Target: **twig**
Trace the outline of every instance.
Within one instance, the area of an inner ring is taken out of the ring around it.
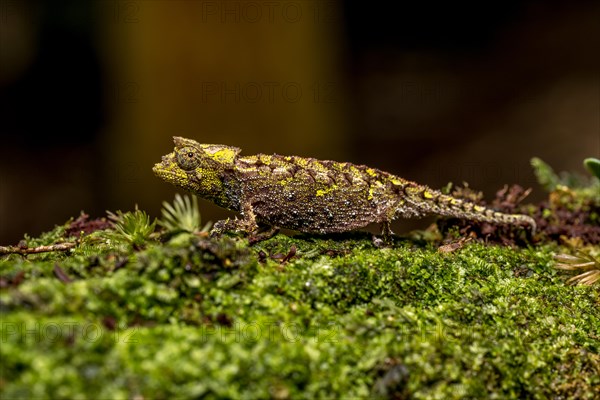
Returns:
[[[10,254],[15,253],[23,255],[37,253],[59,251],[66,251],[71,249],[75,247],[78,243],[70,242],[61,243],[52,245],[34,247],[30,248],[29,247],[11,246],[0,246],[0,254]]]

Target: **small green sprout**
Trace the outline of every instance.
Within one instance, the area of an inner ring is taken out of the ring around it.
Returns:
[[[136,249],[141,249],[155,229],[156,221],[151,221],[149,215],[140,210],[137,207],[133,212],[124,213],[120,211],[113,213],[107,210],[108,218],[115,223],[115,230],[122,236]]]
[[[553,191],[562,183],[560,178],[549,165],[539,158],[533,157],[530,162],[536,176],[537,180],[542,187],[549,192]]]
[[[175,199],[172,205],[167,202],[163,202],[162,217],[157,223],[169,231],[171,233],[187,232],[192,233],[209,231],[210,223],[201,228],[201,217],[196,197],[176,194]]]
[[[599,179],[600,179],[600,160],[595,158],[588,158],[584,160],[584,165],[590,172],[593,175]]]
[[[554,259],[559,262],[555,266],[555,268],[565,270],[583,272],[571,278],[566,282],[570,284],[592,285],[600,280],[600,261],[590,255],[581,252],[576,256],[565,254],[554,255]]]

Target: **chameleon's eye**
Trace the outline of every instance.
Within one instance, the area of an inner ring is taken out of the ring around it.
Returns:
[[[198,158],[196,149],[192,147],[186,147],[177,151],[177,161],[180,168],[186,171],[194,170],[198,164]]]

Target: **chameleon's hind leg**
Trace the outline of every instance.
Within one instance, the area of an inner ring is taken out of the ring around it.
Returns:
[[[381,233],[378,238],[375,234],[372,240],[375,247],[391,247],[393,243],[393,233],[391,229],[391,221],[385,221],[381,223]]]

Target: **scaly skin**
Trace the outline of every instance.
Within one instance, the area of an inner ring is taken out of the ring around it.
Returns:
[[[217,234],[227,231],[237,231],[252,235],[257,233],[260,225],[312,233],[327,233],[348,231],[364,227],[371,223],[381,223],[383,239],[388,242],[391,236],[390,222],[397,218],[421,217],[430,214],[501,224],[528,225],[535,230],[535,221],[528,216],[505,214],[445,195],[440,192],[376,169],[360,165],[292,156],[268,155],[239,156],[240,148],[223,145],[200,144],[190,139],[174,137],[175,149],[154,166],[153,172],[164,180],[227,209],[241,213],[243,218],[216,222],[213,233]]]

